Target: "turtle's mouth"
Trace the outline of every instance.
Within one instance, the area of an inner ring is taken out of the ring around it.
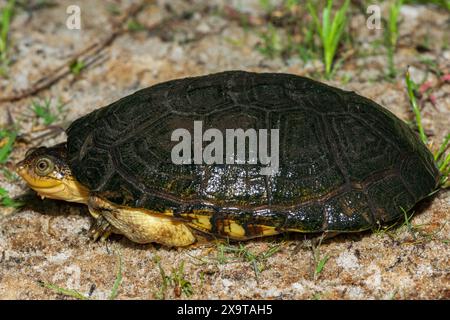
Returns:
[[[58,180],[50,178],[43,179],[39,179],[39,177],[36,177],[29,174],[26,169],[18,169],[17,172],[27,183],[29,187],[36,191],[42,199],[47,198],[68,201],[70,202],[87,203],[88,198],[89,194],[86,188],[82,187],[77,181],[70,179],[65,178],[65,179]]]
[[[89,191],[74,178],[69,167],[65,161],[64,153],[65,147],[62,151],[62,146],[60,145],[51,148],[40,148],[27,154],[24,160],[16,164],[16,172],[26,181],[30,188],[34,190],[43,198],[48,198],[72,202],[87,203],[89,195]]]

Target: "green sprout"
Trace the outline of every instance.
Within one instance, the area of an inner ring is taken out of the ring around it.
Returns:
[[[161,285],[158,292],[154,293],[156,298],[161,300],[165,298],[165,295],[168,287],[170,283],[170,279],[169,278],[166,274],[160,263],[160,259],[157,255],[155,258],[155,260],[159,270],[162,281]]]
[[[76,290],[72,289],[63,288],[51,283],[41,282],[43,281],[38,281],[38,284],[43,287],[51,290],[59,294],[66,296],[71,297],[78,300],[89,300],[89,297],[86,296]]]
[[[265,12],[271,12],[273,10],[273,6],[271,2],[271,0],[259,0],[259,3],[262,8]]]
[[[52,106],[52,99],[51,98],[41,101],[32,101],[32,110],[38,118],[42,119],[45,126],[52,125],[55,121],[59,120],[63,113],[64,104],[59,102],[56,106],[56,110],[53,110]]]
[[[74,60],[74,61],[70,63],[69,68],[72,74],[76,76],[78,76],[81,72],[82,70],[86,68],[86,64],[83,61],[79,60]]]
[[[188,297],[192,295],[193,294],[193,290],[192,285],[189,281],[185,279],[184,270],[184,261],[178,266],[180,267],[172,269],[172,275],[170,276],[171,284],[175,287],[175,291],[180,290],[181,290],[180,294],[183,293]]]
[[[108,298],[110,300],[115,300],[118,294],[118,290],[122,281],[122,261],[121,254],[119,253],[117,254],[118,260],[116,275],[116,278],[112,287],[111,292]]]
[[[406,242],[409,244],[414,244],[428,242],[437,239],[437,235],[442,231],[445,226],[446,222],[442,224],[440,228],[433,232],[426,232],[424,228],[427,224],[414,224],[410,221],[414,215],[414,211],[408,215],[407,211],[400,207],[403,213],[403,221],[398,230],[405,228],[411,235],[413,239],[413,242]],[[440,239],[441,241],[445,241],[447,239]]]
[[[325,67],[325,73],[327,78],[331,77],[333,61],[343,33],[347,23],[347,10],[348,10],[350,1],[346,0],[342,7],[336,12],[334,18],[331,17],[331,13],[333,1],[332,0],[328,0],[327,5],[322,12],[322,22],[320,22],[319,17],[315,8],[309,0],[307,4],[307,8],[313,19],[316,28],[320,37],[323,49],[323,56]]]
[[[299,0],[284,0],[284,6],[290,11],[292,11],[293,8],[299,4]]]
[[[446,188],[450,187],[449,179],[450,173],[450,152],[446,154],[446,152],[450,146],[450,134],[448,132],[440,146],[437,150],[433,155],[436,163],[438,167],[441,174],[440,188]],[[425,131],[422,124],[422,119],[420,109],[416,97],[414,93],[417,88],[417,84],[410,78],[410,74],[408,68],[405,74],[405,79],[408,95],[413,112],[415,116],[415,124],[418,130],[421,141],[426,145],[429,145],[427,135],[426,137]]]
[[[259,52],[265,56],[270,57],[268,58],[273,58],[280,55],[283,49],[281,38],[276,28],[269,22],[268,27],[266,32],[260,34],[260,38],[262,42],[258,47]]]
[[[396,0],[394,4],[390,8],[388,21],[386,22],[387,26],[385,34],[385,45],[387,49],[388,57],[388,76],[391,78],[395,78],[396,74],[396,71],[394,57],[395,52],[399,33],[398,32],[398,24],[399,26],[398,20],[401,7],[403,3],[403,0]]]
[[[193,294],[193,290],[191,282],[185,279],[184,268],[184,260],[177,268],[173,268],[171,274],[167,275],[161,265],[159,257],[155,257],[155,260],[160,272],[160,274],[162,281],[159,291],[154,294],[157,299],[165,299],[166,293],[169,286],[173,287],[176,296],[183,294],[188,297]]]
[[[405,0],[405,5],[406,3],[411,4],[433,4],[439,7],[441,7],[449,11],[450,11],[450,1],[448,0]]]
[[[309,61],[317,55],[316,53],[317,51],[316,45],[314,39],[315,31],[313,26],[307,25],[302,27],[303,41],[297,47],[297,52],[300,58],[301,59],[305,62]]]
[[[17,136],[17,132],[15,130],[7,129],[0,129],[0,164],[4,164],[6,163],[11,152],[12,152],[13,146]]]
[[[14,12],[15,0],[9,0],[6,5],[3,9],[1,14],[0,29],[0,75],[5,76],[7,75],[7,69],[10,63],[8,52],[9,47],[8,44],[8,36],[10,28],[11,20]]]
[[[320,250],[321,245],[323,241],[326,237],[326,234],[321,235],[318,240],[319,241],[313,240],[311,244],[312,255],[312,259],[315,265],[314,271],[313,274],[313,279],[316,280],[318,279],[320,275],[323,271],[326,264],[329,261],[330,257],[329,255],[325,255],[321,257]]]
[[[218,248],[217,260],[219,264],[229,263],[230,259],[224,254],[228,253],[232,253],[239,260],[250,263],[255,274],[257,281],[259,275],[266,267],[266,263],[267,259],[276,253],[280,250],[280,245],[276,244],[271,246],[266,250],[259,253],[252,252],[241,243],[237,246],[226,244],[219,242],[217,250]]]
[[[323,270],[325,265],[328,261],[330,257],[331,256],[326,255],[320,259],[317,264],[315,270],[314,274],[316,279],[317,279],[320,274]]]
[[[136,32],[140,31],[145,30],[145,28],[140,22],[135,19],[131,19],[128,23],[127,28],[130,32]]]
[[[434,155],[434,158],[440,171],[442,175],[440,183],[441,188],[449,188],[450,186],[449,175],[450,177],[450,152],[446,154],[446,150],[450,147],[450,132],[444,139],[439,148]]]
[[[23,202],[17,201],[11,198],[7,190],[1,187],[0,188],[0,206],[12,208],[18,208],[23,206],[24,204]]]
[[[121,14],[121,10],[119,6],[118,5],[114,3],[111,3],[107,5],[107,11],[112,15],[117,16]]]
[[[322,296],[323,295],[319,292],[317,292],[313,294],[311,298],[311,300],[321,300]]]
[[[416,98],[414,94],[414,90],[417,86],[414,82],[410,77],[409,69],[407,69],[405,76],[405,80],[408,94],[412,109],[414,113],[415,117],[415,122],[417,126],[418,132],[419,130],[419,135],[423,143],[426,145],[428,144],[428,140],[422,125],[422,123],[420,111]]]

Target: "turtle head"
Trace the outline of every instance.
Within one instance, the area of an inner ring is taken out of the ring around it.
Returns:
[[[89,195],[87,188],[81,185],[75,178],[72,173],[67,161],[67,155],[66,144],[62,143],[49,148],[45,147],[33,148],[27,151],[24,160],[16,164],[16,171],[27,183],[35,191],[43,198],[49,198],[74,202],[86,203]]]

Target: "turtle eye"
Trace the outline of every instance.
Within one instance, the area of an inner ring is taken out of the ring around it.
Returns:
[[[53,170],[54,166],[53,162],[50,159],[46,158],[41,158],[36,162],[35,169],[36,174],[41,175],[39,176],[44,176],[51,172]]]

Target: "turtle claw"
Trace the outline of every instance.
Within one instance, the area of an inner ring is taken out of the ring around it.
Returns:
[[[112,227],[109,223],[104,217],[100,216],[95,220],[89,231],[89,233],[94,242],[98,241],[99,240],[102,242],[106,241],[109,236],[111,235],[112,231]]]

